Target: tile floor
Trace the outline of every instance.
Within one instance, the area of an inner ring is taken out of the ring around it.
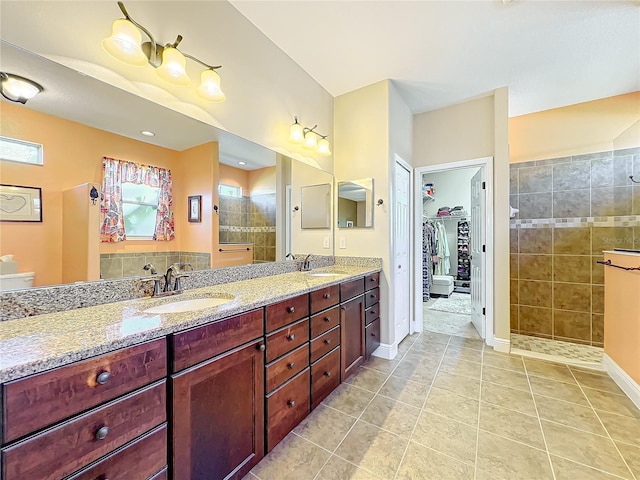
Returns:
[[[511,333],[511,345],[512,349],[526,350],[547,355],[559,356],[567,359],[597,364],[601,364],[604,352],[604,348],[561,341]]]
[[[392,361],[374,358],[350,377],[246,476],[244,480],[459,480],[539,480],[640,479],[640,412],[606,374],[518,356],[498,353],[478,340],[428,332],[406,338],[400,346],[398,358]]]

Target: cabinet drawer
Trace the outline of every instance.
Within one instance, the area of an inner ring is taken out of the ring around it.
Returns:
[[[168,480],[168,470],[169,469],[165,468],[160,471],[148,479],[149,480]]]
[[[363,293],[364,291],[364,281],[362,277],[357,279],[340,284],[340,299],[342,303],[347,300]]]
[[[376,319],[379,318],[379,303],[377,303],[365,310],[365,324],[367,325],[369,324]]]
[[[249,312],[175,334],[171,338],[173,349],[173,373],[223,353],[255,339],[263,335],[263,308]]]
[[[365,357],[368,359],[371,355],[377,348],[380,344],[380,319],[378,318],[370,324],[366,326],[365,331]]]
[[[339,300],[339,285],[333,285],[310,293],[311,313],[312,314],[319,312],[338,304]]]
[[[310,371],[308,367],[297,376],[267,397],[267,451],[269,451],[281,440],[303,419],[307,416],[310,411],[310,397],[309,393]]]
[[[167,428],[165,424],[111,454],[94,464],[71,476],[66,480],[127,479],[137,478],[144,479],[150,478],[167,465]]]
[[[166,342],[164,338],[137,345],[4,384],[3,391],[3,444],[33,432],[166,376]]]
[[[267,333],[300,319],[308,316],[309,312],[309,299],[308,294],[304,294],[266,307],[266,329]]]
[[[335,328],[325,333],[311,341],[311,361],[312,363],[340,344],[340,327],[336,326]]]
[[[311,366],[311,393],[312,409],[316,408],[325,397],[329,395],[340,383],[340,348],[336,348],[330,353]]]
[[[379,272],[378,272],[365,276],[365,291],[367,291],[379,286]]]
[[[305,319],[281,329],[266,336],[266,361],[270,362],[305,343],[309,341],[309,320]]]
[[[85,466],[130,441],[136,437],[166,421],[166,388],[165,379],[122,398],[102,406],[2,450],[2,462],[5,480],[44,479],[58,479],[66,476]]]
[[[309,365],[309,352],[308,345],[304,344],[292,352],[278,360],[266,366],[266,391],[269,393],[304,369]]]
[[[314,338],[340,324],[340,311],[338,306],[324,312],[314,315],[311,319],[311,338]]]
[[[366,292],[365,297],[365,308],[368,308],[378,303],[379,301],[379,288],[376,288]]]

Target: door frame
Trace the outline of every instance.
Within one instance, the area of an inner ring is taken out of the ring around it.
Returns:
[[[408,197],[409,227],[409,265],[413,265],[415,261],[415,238],[414,234],[415,226],[411,219],[411,211],[414,210],[415,200],[415,177],[413,167],[398,154],[394,154],[393,173],[390,177],[391,181],[389,199],[389,211],[391,219],[390,224],[391,228],[390,233],[390,259],[392,263],[395,258],[396,242],[395,234],[396,228],[395,202],[396,198],[395,192],[396,190],[396,169],[399,166],[409,172],[409,193]],[[394,279],[390,278],[389,281],[392,286],[389,290],[390,313],[395,313],[395,290]],[[416,333],[414,311],[410,306],[409,311],[409,335]],[[408,270],[409,278],[409,292],[415,291],[414,278],[410,266]],[[399,339],[395,338],[396,334],[395,329],[395,321],[392,321],[394,337],[393,344],[397,347]],[[391,277],[394,277],[393,273],[395,269],[390,269]],[[411,303],[411,293],[409,293],[409,300]]]
[[[417,256],[417,248],[422,245],[422,228],[417,228],[422,225],[422,178],[425,173],[441,173],[453,170],[472,167],[485,167],[486,194],[485,211],[485,243],[486,247],[485,260],[485,268],[482,274],[482,280],[485,286],[485,341],[487,345],[494,346],[495,342],[494,331],[494,216],[493,177],[494,157],[484,157],[480,158],[432,165],[416,168],[414,174],[414,240],[415,250],[413,258],[422,260],[422,255]],[[414,323],[413,330],[419,332],[423,331],[422,279],[422,264],[414,261],[413,289],[415,302],[413,315]]]

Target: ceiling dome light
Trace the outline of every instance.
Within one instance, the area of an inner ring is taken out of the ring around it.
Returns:
[[[11,101],[24,104],[43,90],[42,86],[26,78],[16,75],[10,73],[0,72],[0,92],[2,96]]]
[[[190,83],[190,79],[186,72],[186,60],[184,56],[180,51],[173,47],[169,46],[164,48],[162,55],[162,64],[156,70],[159,76],[165,80],[176,85],[183,86],[188,86]]]
[[[145,136],[151,137],[155,136],[155,133],[151,131],[145,130],[144,130],[140,132],[140,133]]]
[[[247,162],[243,161],[238,161],[238,164],[242,166],[247,165]]]
[[[201,77],[201,82],[196,91],[198,95],[206,100],[218,103],[225,101],[225,96],[220,87],[220,77],[214,69],[207,69],[202,72]]]
[[[102,42],[103,49],[110,55],[120,61],[133,66],[147,66],[148,60],[141,47],[141,35],[139,30],[127,19],[116,19],[112,25],[112,33],[110,37],[105,38]]]
[[[326,136],[322,136],[318,143],[317,147],[317,151],[320,155],[327,156],[331,155],[330,146],[328,141],[326,138]]]
[[[304,136],[304,147],[308,149],[315,149],[317,145],[317,134],[312,131],[308,131]]]
[[[294,117],[295,121],[290,128],[289,141],[296,143],[301,143],[304,139],[304,133],[302,125],[299,124],[297,117]]]

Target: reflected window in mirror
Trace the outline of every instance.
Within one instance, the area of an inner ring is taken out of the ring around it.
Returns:
[[[223,184],[222,183],[218,185],[218,190],[219,194],[223,196],[234,197],[238,198],[242,197],[242,187],[233,185]]]
[[[338,228],[369,228],[373,226],[373,178],[366,178],[357,180],[338,182]]]
[[[129,240],[138,239],[152,240],[155,229],[160,188],[148,185],[129,183],[122,183],[122,203],[125,227],[125,231]]]

